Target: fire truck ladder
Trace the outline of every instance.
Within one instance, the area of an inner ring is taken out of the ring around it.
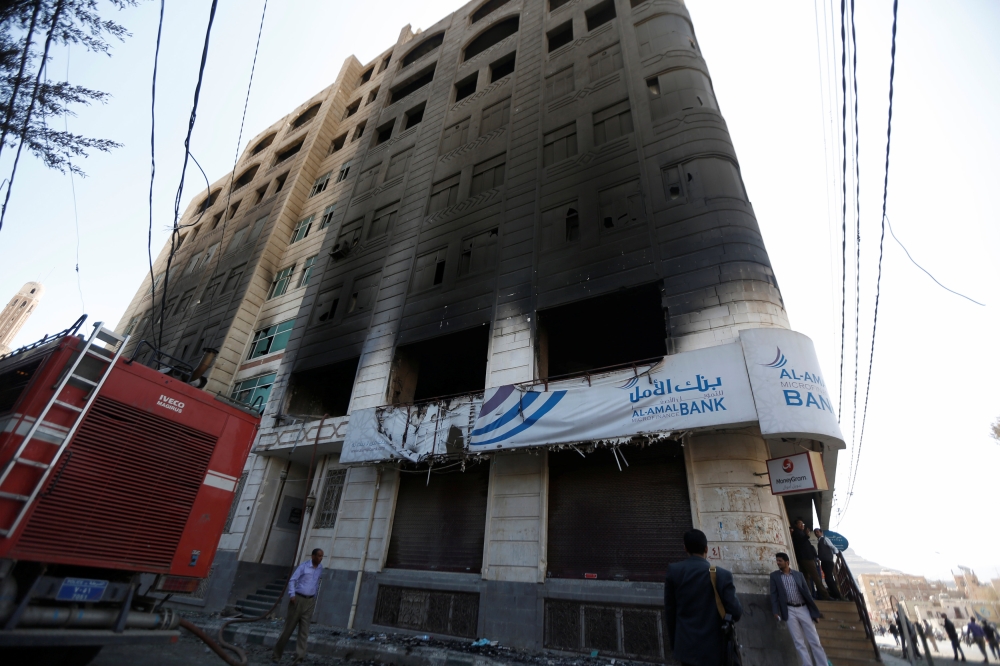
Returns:
[[[103,327],[103,322],[96,322],[92,333],[82,349],[56,386],[53,394],[30,428],[0,477],[0,489],[17,465],[31,467],[44,470],[28,495],[1,491],[0,498],[21,503],[21,507],[11,524],[6,527],[0,527],[0,536],[7,537],[13,534],[46,483],[77,430],[124,349],[128,336],[122,337]],[[76,417],[63,439],[58,443],[35,437],[42,425],[57,429],[65,427],[45,419],[52,407],[76,413]],[[78,366],[87,355],[107,365],[98,380],[94,381],[76,373]],[[59,447],[48,463],[23,456],[32,441]],[[71,399],[63,399],[62,392],[71,381],[88,386],[90,390],[82,404],[74,404]],[[93,346],[99,341],[117,346],[114,352]]]

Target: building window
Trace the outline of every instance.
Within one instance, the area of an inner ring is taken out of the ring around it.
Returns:
[[[480,129],[480,135],[485,135],[508,124],[510,115],[510,97],[484,109]]]
[[[255,156],[270,146],[273,142],[276,136],[276,133],[272,133],[263,139],[252,149],[251,154]]]
[[[404,68],[415,62],[436,49],[443,43],[444,33],[439,33],[426,39],[404,56],[402,63]]]
[[[476,92],[478,77],[478,72],[476,72],[455,84],[455,103],[470,96]]]
[[[579,239],[580,233],[579,207],[578,202],[574,200],[542,212],[542,250],[550,250],[560,248]]]
[[[592,31],[616,18],[616,14],[614,0],[605,0],[605,1],[593,7],[585,12],[588,31]]]
[[[375,273],[357,279],[354,284],[352,293],[348,301],[348,306],[347,313],[352,314],[364,311],[368,309],[372,306],[379,279],[379,273]]]
[[[214,215],[212,219],[211,230],[216,229],[219,225],[223,218],[225,210]]]
[[[238,210],[242,200],[238,200],[238,201],[232,204],[229,209],[228,219],[231,220],[235,217],[236,213]]]
[[[395,205],[380,209],[375,213],[374,218],[369,229],[367,240],[371,240],[385,236],[394,225],[397,213],[396,209]]]
[[[450,126],[444,131],[441,143],[441,149],[442,153],[446,153],[459,147],[466,144],[468,140],[468,133],[471,117],[463,120],[452,126]]]
[[[656,53],[679,50],[690,51],[697,50],[690,25],[681,16],[674,14],[661,14],[636,25],[635,28],[640,56],[644,57]]]
[[[342,149],[346,141],[347,136],[346,132],[340,136],[334,139],[331,143],[329,154],[332,154]]]
[[[356,142],[363,135],[366,125],[366,120],[357,125],[352,136],[352,142]]]
[[[137,322],[139,321],[140,315],[132,316],[122,334],[122,336],[129,336],[135,329]]]
[[[200,265],[202,267],[207,267],[213,259],[221,244],[217,242],[213,244],[208,248]]]
[[[307,237],[310,231],[312,222],[314,216],[310,216],[300,221],[296,224],[291,237],[290,244],[297,242]]]
[[[379,145],[389,140],[392,136],[395,120],[393,120],[376,129],[375,145]]]
[[[442,248],[423,255],[417,258],[414,274],[413,292],[418,292],[426,290],[443,283],[446,263],[447,248]]]
[[[577,154],[577,146],[576,125],[573,123],[545,135],[543,142],[543,166],[548,166],[554,163],[561,161]]]
[[[283,174],[275,179],[276,185],[274,192],[276,194],[282,190],[287,179],[288,173]]]
[[[261,203],[266,195],[268,186],[266,185],[256,190],[254,197],[253,205],[255,206]]]
[[[376,86],[369,94],[367,98],[366,105],[367,106],[371,104],[376,101],[380,87]]]
[[[473,13],[471,17],[471,23],[475,23],[484,18],[504,5],[511,1],[509,0],[489,0]]]
[[[391,157],[385,178],[385,181],[389,181],[403,175],[406,171],[408,167],[408,163],[413,150],[413,147]]]
[[[498,233],[498,228],[494,228],[464,240],[463,239],[458,269],[458,275],[463,276],[487,270],[495,265],[497,253]]]
[[[553,100],[558,98],[573,91],[575,87],[573,66],[567,68],[548,77],[545,82],[545,92],[547,100]]]
[[[374,72],[374,66],[365,71],[360,78],[358,86],[362,85],[370,81],[372,76]]]
[[[569,208],[566,213],[565,220],[565,238],[566,242],[573,242],[579,240],[579,216],[577,210],[573,208]]]
[[[297,287],[304,287],[308,285],[312,274],[317,255],[313,255],[305,260],[302,273]]]
[[[478,36],[465,48],[464,56],[464,60],[468,60],[485,51],[496,44],[517,32],[519,28],[519,17],[515,16],[496,23]]]
[[[321,106],[321,102],[313,105],[300,115],[296,119],[292,124],[292,129],[294,130],[303,126],[316,117]]]
[[[291,276],[294,269],[294,264],[278,271],[270,287],[267,299],[275,298],[285,294],[288,288]]]
[[[284,162],[292,157],[300,151],[305,140],[299,140],[298,142],[278,153],[274,163],[276,165]]]
[[[331,256],[335,258],[341,258],[347,255],[359,242],[364,219],[362,216],[342,226],[336,242],[331,252]]]
[[[619,103],[595,113],[593,117],[594,121],[594,141],[597,146],[633,132],[633,125],[628,100]]]
[[[230,270],[229,274],[223,286],[222,293],[224,294],[235,290],[239,284],[245,270],[246,264],[243,264]]]
[[[334,528],[346,479],[346,469],[329,469],[324,480],[322,494],[313,529]]]
[[[391,88],[389,104],[392,104],[416,92],[433,81],[436,64],[435,64],[392,89]]]
[[[198,265],[200,260],[202,256],[201,254],[194,254],[189,261],[182,275],[187,275],[192,273]]]
[[[568,21],[553,29],[547,33],[548,43],[548,51],[551,52],[573,41],[572,21]]]
[[[470,195],[475,196],[482,192],[498,188],[504,183],[505,155],[500,156],[479,164],[474,168]]]
[[[623,61],[620,44],[615,44],[603,50],[589,56],[589,69],[590,79],[592,82],[609,75],[623,68]]]
[[[255,221],[248,235],[245,240],[247,244],[255,242],[261,234],[263,228],[267,221],[267,216],[265,215]]]
[[[347,177],[349,173],[351,165],[351,161],[349,160],[342,165],[338,174],[337,181],[338,183],[344,181]]]
[[[332,320],[336,313],[339,303],[341,286],[319,295],[315,304],[314,317],[313,323],[316,324]]]
[[[308,197],[313,197],[325,191],[331,178],[332,172],[330,172],[315,180]]]
[[[515,53],[512,53],[507,56],[495,62],[490,64],[490,82],[493,83],[510,74],[515,71]]]
[[[362,172],[358,179],[355,190],[355,194],[360,194],[367,191],[372,187],[377,176],[381,168],[381,163]]]
[[[379,68],[379,73],[384,72],[388,67],[390,63],[391,59],[391,53],[383,59]]]
[[[429,212],[432,213],[442,210],[457,203],[459,183],[459,176],[457,175],[433,185],[430,201]]]
[[[344,120],[352,116],[359,110],[361,102],[360,98],[353,102],[348,105],[345,109],[345,114],[343,118]]]
[[[407,130],[419,124],[422,120],[426,104],[427,103],[423,103],[407,112],[406,111],[404,129]]]
[[[644,212],[639,184],[639,180],[633,180],[599,192],[599,202],[601,227],[608,230],[619,228],[632,224],[644,219]]]
[[[254,359],[272,353],[284,350],[287,346],[295,319],[291,319],[256,331],[251,342],[250,351],[247,360]]]
[[[323,211],[320,225],[319,230],[326,229],[332,223],[334,214],[336,209],[336,204],[331,204]]]
[[[262,412],[266,405],[271,391],[272,386],[276,377],[276,373],[272,373],[239,382],[235,385],[231,395],[232,399],[242,403],[250,405],[252,407],[258,407]]]
[[[571,0],[549,0],[549,11],[551,12],[568,3]]]
[[[255,175],[261,165],[257,164],[243,172],[235,181],[230,191],[236,191],[249,184],[254,179]]]

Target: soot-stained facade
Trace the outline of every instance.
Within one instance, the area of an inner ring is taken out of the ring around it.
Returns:
[[[778,499],[761,481],[766,459],[807,448],[823,452],[831,489],[838,447],[807,439],[765,439],[756,425],[701,429],[609,449],[593,445],[467,456],[459,435],[447,434],[447,455],[430,463],[342,465],[339,457],[353,413],[386,405],[423,405],[453,395],[474,396],[504,384],[559,382],[560,378],[736,342],[743,328],[788,328],[787,316],[689,13],[674,0],[491,0],[469,3],[421,32],[404,27],[397,42],[367,65],[348,58],[334,84],[253,140],[234,174],[194,201],[184,218],[201,226],[237,219],[183,245],[171,272],[166,335],[175,356],[194,358],[208,345],[220,348],[207,387],[264,407],[262,428],[238,491],[212,578],[193,604],[254,606],[249,594],[282,576],[289,563],[322,546],[328,567],[316,613],[320,623],[348,625],[358,570],[363,570],[353,626],[494,639],[513,645],[670,660],[662,619],[662,577],[668,564],[684,557],[680,534],[696,525],[709,535],[711,560],[734,571],[746,604],[764,601],[774,552],[790,549],[789,514],[829,518],[831,492]],[[791,645],[765,612],[755,612],[743,624],[749,663],[766,663]],[[148,279],[119,327],[137,333],[151,322]],[[238,194],[259,198],[240,216],[231,207]],[[306,484],[314,450],[313,486]]]

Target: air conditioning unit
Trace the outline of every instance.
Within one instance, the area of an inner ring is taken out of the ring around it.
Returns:
[[[338,242],[333,248],[330,253],[330,256],[334,259],[341,259],[345,257],[350,253],[351,247],[347,242]]]

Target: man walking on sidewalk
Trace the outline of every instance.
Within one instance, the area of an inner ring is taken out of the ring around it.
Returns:
[[[957,662],[961,653],[961,661],[965,662],[966,658],[962,649],[956,627],[947,616],[943,612],[941,616],[943,620],[945,631],[952,645],[954,654],[954,658]]]
[[[298,625],[298,636],[296,646],[296,657],[293,663],[301,662],[306,657],[310,622],[315,606],[315,597],[318,591],[320,577],[323,571],[322,562],[325,553],[317,547],[312,551],[310,560],[300,563],[290,579],[288,585],[289,603],[284,628],[274,647],[272,659],[275,663],[280,662],[285,646]]]
[[[800,517],[795,523],[791,531],[791,535],[799,569],[805,578],[814,584],[818,593],[823,600],[830,600],[830,596],[824,587],[816,566],[817,553],[810,540],[803,521]]]
[[[772,611],[777,619],[787,624],[803,666],[827,666],[828,660],[819,638],[815,624],[822,616],[810,594],[804,577],[800,571],[791,570],[788,555],[780,552],[775,555],[778,569],[770,574],[770,594]]]
[[[967,632],[968,634],[979,648],[984,656],[985,663],[989,663],[989,659],[986,646],[985,638],[985,634],[981,626],[977,623],[975,618],[972,617],[967,627]]]

